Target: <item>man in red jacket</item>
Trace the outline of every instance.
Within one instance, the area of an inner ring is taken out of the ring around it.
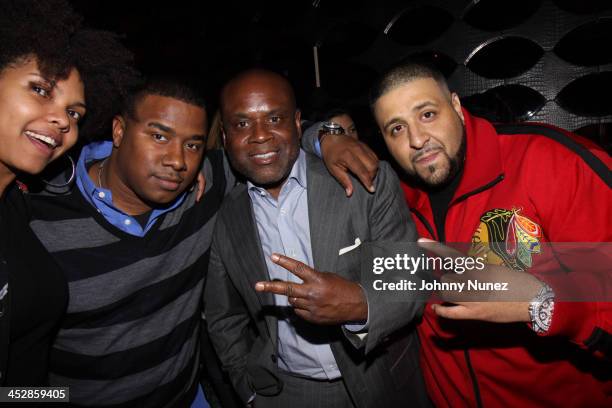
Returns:
[[[458,96],[450,92],[443,76],[431,68],[417,64],[407,64],[390,70],[374,88],[372,103],[375,116],[390,152],[410,178],[403,188],[421,237],[442,242],[470,244],[470,255],[485,257],[489,266],[478,276],[506,276],[515,288],[520,287],[522,298],[515,302],[468,302],[456,293],[441,292],[442,299],[453,303],[431,302],[419,327],[422,366],[431,398],[437,406],[568,406],[577,407],[612,406],[612,369],[609,362],[594,354],[609,354],[612,342],[612,307],[608,301],[612,282],[608,263],[604,270],[565,267],[565,273],[558,273],[565,258],[553,253],[548,243],[571,242],[606,242],[602,257],[610,256],[609,244],[612,240],[612,194],[611,159],[603,150],[587,140],[554,127],[530,124],[495,126],[485,120],[472,116],[462,108]],[[599,302],[566,302],[577,284],[592,291]],[[452,255],[454,251],[441,244],[429,242],[429,248],[441,255]],[[466,279],[466,277],[450,276],[450,280]]]

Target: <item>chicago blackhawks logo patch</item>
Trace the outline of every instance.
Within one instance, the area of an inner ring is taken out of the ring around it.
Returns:
[[[479,225],[472,237],[472,243],[469,253],[473,256],[485,257],[487,262],[491,264],[505,265],[516,270],[525,270],[532,266],[532,255],[541,253],[542,248],[540,242],[542,234],[541,227],[531,220],[521,214],[521,209],[514,209],[510,210],[497,208],[488,211],[481,216]]]

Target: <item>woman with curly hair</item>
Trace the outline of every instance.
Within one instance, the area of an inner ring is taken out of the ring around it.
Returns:
[[[104,125],[109,126],[112,116],[124,95],[138,80],[138,74],[132,67],[132,55],[108,32],[82,29],[80,19],[64,0],[3,0],[0,16],[0,386],[39,386],[47,384],[47,364],[49,348],[67,304],[67,284],[58,267],[30,230],[24,198],[14,182],[26,175],[39,173],[51,162],[67,152],[77,141],[78,134],[95,135]]]

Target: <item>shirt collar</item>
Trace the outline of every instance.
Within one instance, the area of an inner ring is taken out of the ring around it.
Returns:
[[[453,200],[466,194],[469,194],[495,181],[504,171],[502,157],[500,150],[499,137],[492,123],[480,118],[471,115],[467,110],[463,109],[465,124],[466,150],[463,171],[459,185],[454,194]]]
[[[89,176],[88,171],[89,164],[95,161],[104,159],[110,156],[113,146],[111,141],[103,141],[101,142],[95,142],[85,146],[82,150],[77,164],[76,173],[76,177],[77,185],[87,198],[91,197],[95,194],[96,186]]]

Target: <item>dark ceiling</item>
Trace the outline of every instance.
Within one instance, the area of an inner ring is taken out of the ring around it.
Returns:
[[[594,139],[608,145],[612,113],[608,99],[612,91],[608,74],[612,69],[612,0],[292,0],[135,2],[126,0],[72,0],[72,4],[85,18],[86,24],[120,33],[128,47],[134,51],[139,68],[146,73],[172,73],[195,77],[213,97],[226,79],[239,70],[256,65],[272,68],[287,75],[295,86],[302,106],[348,105],[360,109],[362,116],[367,116],[367,91],[375,76],[390,65],[414,54],[432,60],[444,71],[451,84],[480,115],[499,121],[530,120],[551,122],[572,130],[595,125]],[[581,79],[590,86],[589,100],[583,104],[575,97],[582,87],[574,84]],[[321,88],[316,87],[314,51],[316,45]]]
[[[327,67],[365,51],[384,27],[385,9],[394,10],[410,2],[386,1],[378,2],[375,7],[368,6],[369,2],[354,0],[298,0],[238,1],[234,0],[216,1],[182,1],[150,3],[110,0],[72,0],[74,7],[83,15],[88,25],[113,31],[124,36],[126,45],[136,53],[139,68],[148,73],[175,73],[203,78],[211,88],[215,88],[236,71],[254,65],[263,65],[286,73],[303,96],[309,94],[315,87],[315,74],[313,58],[313,45],[321,45],[319,58],[322,71],[328,71],[330,78],[336,71]],[[348,75],[343,79],[348,82],[349,94],[356,91],[350,83],[352,76]],[[329,76],[322,72],[322,81],[326,82]]]

